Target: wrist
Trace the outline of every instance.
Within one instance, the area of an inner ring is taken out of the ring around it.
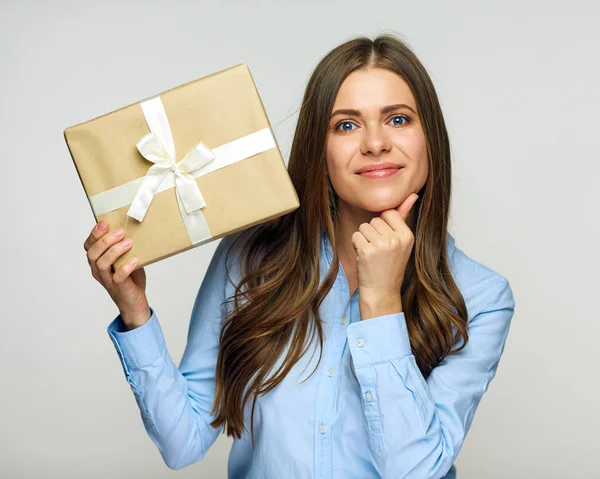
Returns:
[[[128,330],[132,330],[144,325],[146,323],[147,323],[151,316],[151,313],[149,307],[144,310],[139,312],[126,312],[124,311],[120,313],[122,318],[123,322]]]
[[[359,296],[359,306],[362,320],[390,314],[403,312],[401,297],[399,293],[391,294],[364,294],[360,291]]]

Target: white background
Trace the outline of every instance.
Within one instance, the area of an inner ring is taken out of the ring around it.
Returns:
[[[595,352],[600,338],[598,224],[600,167],[598,27],[598,2],[455,2],[419,4],[415,2],[347,0],[322,2],[116,2],[0,2],[0,135],[3,274],[1,279],[0,390],[0,476],[9,478],[134,477],[224,478],[231,439],[221,435],[204,460],[177,472],[169,470],[144,430],[136,403],[105,329],[118,312],[107,293],[91,276],[82,244],[95,222],[63,138],[63,129],[240,62],[249,64],[286,162],[303,90],[313,68],[330,49],[356,35],[397,34],[411,45],[434,80],[449,130],[453,154],[453,192],[450,230],[461,250],[509,279],[516,298],[516,311],[499,372],[484,396],[456,464],[459,478],[600,478],[599,376]],[[178,365],[184,347],[193,301],[216,245],[216,241],[147,267],[148,297],[159,318],[172,356]]]

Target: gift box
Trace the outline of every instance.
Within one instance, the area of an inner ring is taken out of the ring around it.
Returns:
[[[187,250],[292,212],[299,207],[299,201],[247,64],[239,64],[198,79],[91,120],[64,129],[64,138],[97,222],[105,219],[113,230],[123,226],[126,237],[133,239],[133,246],[114,263],[115,271],[133,256],[139,258],[136,269]]]

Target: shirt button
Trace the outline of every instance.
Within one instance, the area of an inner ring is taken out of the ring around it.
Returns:
[[[365,343],[364,339],[360,338],[359,338],[356,343],[357,347],[361,348],[363,347]]]
[[[347,317],[346,316],[342,316],[339,321],[342,324],[346,324],[347,320]]]
[[[365,395],[365,397],[366,401],[371,402],[372,400],[372,394],[369,392],[368,391]]]
[[[335,372],[333,369],[329,369],[327,372],[328,376],[330,377],[334,376]]]
[[[319,429],[322,434],[326,432],[327,430],[327,429],[326,425],[322,424],[321,424]]]

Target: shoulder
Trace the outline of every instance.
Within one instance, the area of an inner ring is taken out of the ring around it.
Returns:
[[[241,252],[243,240],[246,235],[246,230],[245,230],[230,234],[221,238],[213,255],[218,257],[223,264],[227,255],[227,266],[231,267],[237,264]]]
[[[213,255],[213,259],[218,265],[218,267],[225,276],[226,288],[227,295],[233,294],[236,285],[241,281],[242,277],[240,266],[240,261],[243,248],[251,236],[256,226],[227,235],[220,239]]]
[[[449,260],[452,275],[465,301],[470,318],[481,312],[505,308],[514,309],[514,298],[511,286],[508,278],[484,264],[468,255],[461,249],[455,246]]]

